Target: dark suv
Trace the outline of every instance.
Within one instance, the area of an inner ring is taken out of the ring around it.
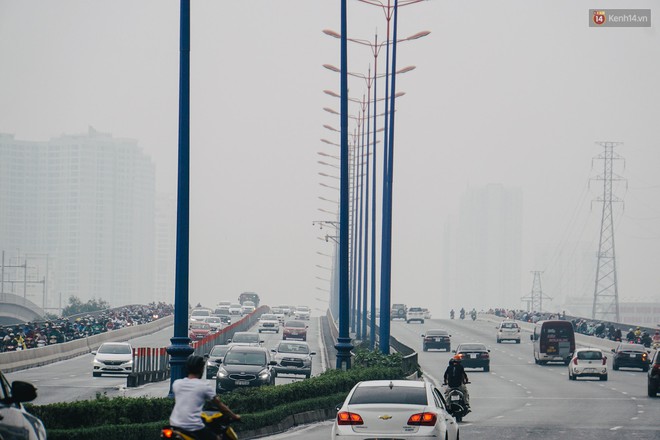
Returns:
[[[33,440],[37,440],[46,439],[46,432],[42,421],[26,411],[21,402],[28,402],[34,400],[37,396],[35,387],[28,382],[14,381],[10,386],[0,370],[0,439]]]
[[[613,359],[613,369],[618,371],[620,367],[636,368],[640,368],[645,372],[649,370],[649,353],[647,352],[647,348],[640,344],[620,343],[616,349],[611,349],[614,354]]]
[[[264,347],[244,346],[232,346],[226,353],[218,369],[216,377],[216,392],[230,391],[239,388],[257,387],[267,385],[274,385],[275,381],[275,375],[271,367],[277,363],[275,361],[271,361],[269,353]]]
[[[655,397],[660,390],[660,350],[656,350],[653,357],[648,374],[648,397]]]

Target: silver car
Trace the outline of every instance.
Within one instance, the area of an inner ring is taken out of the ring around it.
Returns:
[[[311,376],[312,364],[312,358],[316,353],[311,351],[307,343],[300,341],[283,341],[278,344],[276,348],[271,350],[273,358],[277,363],[273,368],[277,374],[288,374],[305,375],[307,379]]]

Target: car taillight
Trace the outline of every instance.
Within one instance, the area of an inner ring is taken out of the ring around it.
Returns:
[[[572,359],[574,360],[573,361],[574,365],[578,365],[578,361],[577,357]]]
[[[489,359],[489,354],[487,353],[482,353],[481,356],[482,359]]]
[[[173,438],[173,430],[170,428],[163,428],[162,430],[162,434],[161,438]]]
[[[426,337],[425,340],[427,342],[432,342],[434,339],[431,337]]]
[[[518,327],[517,332],[519,332],[520,334],[521,329],[519,328]]]
[[[660,374],[660,363],[655,363],[652,369],[654,373]]]
[[[337,414],[337,419],[338,425],[363,425],[363,420],[359,414],[344,411]]]
[[[429,412],[425,412],[421,413],[414,414],[409,418],[407,424],[414,426],[435,426],[437,419],[437,414]]]

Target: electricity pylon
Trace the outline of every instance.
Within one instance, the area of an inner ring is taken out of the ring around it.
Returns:
[[[552,298],[544,294],[542,290],[541,281],[541,277],[542,271],[532,271],[531,273],[534,275],[532,289],[530,293],[526,296],[521,298],[521,300],[527,302],[527,311],[538,312],[543,312],[543,299],[552,300]]]
[[[613,203],[621,202],[621,199],[613,195],[613,182],[625,179],[613,172],[614,161],[624,159],[614,151],[614,147],[623,144],[618,142],[596,142],[605,150],[593,159],[603,161],[602,173],[591,179],[603,182],[603,194],[594,201],[602,203],[602,213],[595,285],[592,313],[592,319],[606,320],[620,322],[619,306],[614,237]]]

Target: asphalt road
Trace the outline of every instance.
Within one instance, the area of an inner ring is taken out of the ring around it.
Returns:
[[[651,399],[646,396],[646,373],[636,370],[613,371],[608,355],[609,381],[603,382],[593,379],[568,380],[567,369],[563,364],[540,366],[534,364],[529,333],[523,332],[521,344],[509,343],[497,344],[495,340],[495,321],[426,320],[425,324],[392,322],[392,334],[402,342],[419,350],[419,361],[429,380],[440,382],[451,354],[439,351],[422,352],[421,347],[421,335],[426,329],[441,328],[449,330],[452,335],[452,349],[462,342],[483,342],[491,349],[491,371],[487,373],[477,370],[467,370],[471,384],[469,388],[473,412],[466,417],[460,426],[462,438],[513,439],[544,439],[598,440],[627,438],[637,440],[660,439],[660,398]],[[331,422],[298,428],[286,433],[266,438],[271,440],[296,439],[316,440],[330,438]]]
[[[32,403],[38,405],[60,402],[65,402],[94,399],[98,395],[136,397],[140,396],[163,397],[167,395],[169,390],[169,381],[145,385],[137,388],[126,388],[126,376],[112,376],[92,377],[92,355],[88,354],[40,367],[10,373],[6,375],[9,381],[19,380],[33,383],[38,388],[38,396]],[[319,331],[319,317],[313,317],[309,323],[307,342],[312,350],[318,354],[313,357],[312,375],[316,375],[323,371],[323,365],[322,352]],[[173,333],[173,328],[169,327],[156,333],[128,341],[135,347],[157,347],[168,346]],[[263,345],[270,350],[282,339],[282,332],[278,334],[272,333],[262,333]],[[276,385],[304,379],[304,376],[277,376]]]

